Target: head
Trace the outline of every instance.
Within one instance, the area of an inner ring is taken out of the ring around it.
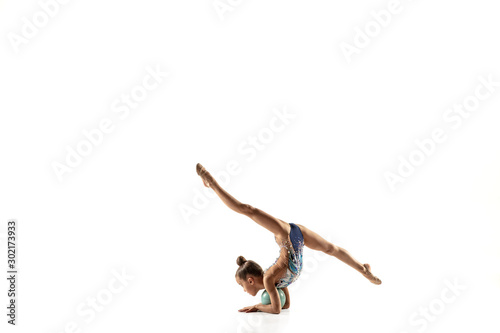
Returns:
[[[248,293],[255,297],[259,290],[264,289],[263,283],[263,279],[264,273],[262,268],[255,261],[249,260],[248,261],[242,256],[237,257],[237,263],[239,267],[236,272],[235,278],[237,283],[243,287],[244,291]]]

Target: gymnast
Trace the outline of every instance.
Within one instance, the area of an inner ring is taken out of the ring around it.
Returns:
[[[260,303],[252,306],[248,306],[239,310],[241,312],[254,312],[259,311],[276,314],[280,313],[282,308],[287,310],[290,306],[290,296],[287,287],[298,278],[302,269],[302,263],[303,247],[305,246],[314,250],[321,251],[342,261],[359,272],[372,283],[380,285],[382,280],[372,274],[370,264],[362,264],[356,260],[343,248],[329,242],[313,231],[299,224],[287,223],[270,215],[263,211],[248,204],[241,203],[222,188],[213,177],[199,162],[196,167],[197,174],[202,178],[204,186],[211,188],[230,209],[247,216],[266,229],[273,233],[276,241],[280,248],[280,254],[273,265],[264,271],[254,260],[247,260],[240,255],[237,259],[238,268],[235,275],[236,281],[246,292],[255,297],[260,290],[265,289],[269,296],[271,303],[267,304]],[[282,306],[278,289],[284,292],[286,299]]]

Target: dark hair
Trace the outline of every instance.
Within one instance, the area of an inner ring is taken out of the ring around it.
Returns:
[[[246,279],[247,275],[252,275],[258,277],[263,276],[264,274],[263,270],[259,264],[252,260],[246,260],[243,256],[239,256],[236,262],[239,267],[236,272],[236,275],[239,279],[244,280]]]

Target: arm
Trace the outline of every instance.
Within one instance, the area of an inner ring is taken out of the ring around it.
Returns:
[[[265,305],[260,304],[257,308],[262,311],[270,313],[279,314],[281,311],[281,303],[278,291],[274,283],[274,275],[269,275],[265,276],[263,280],[265,288],[268,293],[270,298],[271,304]]]
[[[286,298],[285,305],[284,303],[283,309],[288,309],[290,306],[290,297],[289,292],[287,287],[283,288],[282,289],[286,297]]]

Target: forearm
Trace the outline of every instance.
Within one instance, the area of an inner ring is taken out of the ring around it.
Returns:
[[[260,303],[255,306],[259,311],[260,311],[268,313],[277,314],[277,312],[273,309],[272,304],[262,305],[264,304]]]
[[[286,299],[285,304],[284,303],[283,309],[288,309],[290,306],[290,295],[287,287],[286,287],[282,289],[285,295]]]

